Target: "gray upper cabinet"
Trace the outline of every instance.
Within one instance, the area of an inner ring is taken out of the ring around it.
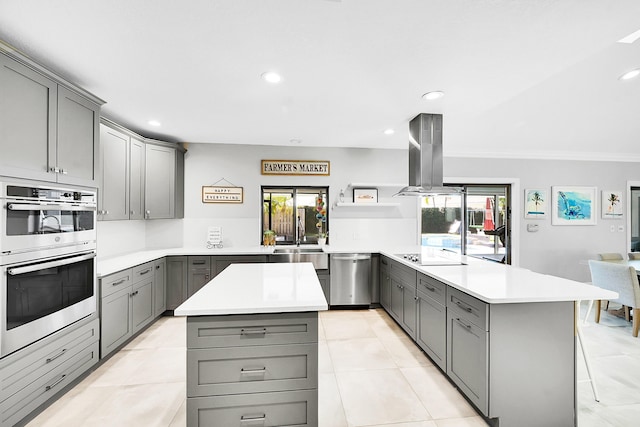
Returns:
[[[145,219],[162,219],[175,217],[176,178],[176,166],[177,160],[176,149],[160,145],[146,144],[145,175]]]
[[[46,70],[30,66],[0,53],[0,139],[14,149],[5,151],[0,162],[0,175],[90,186],[95,186],[97,177],[96,170],[97,161],[99,112],[101,101],[87,93],[87,97],[80,95],[81,90],[75,92],[60,84],[53,75],[49,75]]]
[[[98,205],[98,220],[120,220],[129,219],[129,170],[128,166],[129,136],[116,130],[101,124],[100,129],[100,187]]]
[[[58,182],[71,184],[95,186],[97,177],[96,168],[98,160],[99,123],[100,107],[94,103],[62,86],[58,86],[58,104],[57,115],[58,119],[57,132],[57,149],[55,153],[55,163],[50,149],[50,165],[54,164],[58,172]]]
[[[0,121],[0,140],[7,146],[14,149],[5,149],[0,157],[0,174],[4,175],[48,180],[52,179],[49,169],[48,146],[55,143],[56,133],[56,120],[55,115],[48,114],[56,109],[57,89],[57,83],[29,68],[3,55],[0,55]]]
[[[145,183],[145,143],[142,141],[132,136],[130,139],[129,160],[129,219],[134,220],[144,219],[144,205]]]

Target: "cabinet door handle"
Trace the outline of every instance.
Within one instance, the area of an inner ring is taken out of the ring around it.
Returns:
[[[414,295],[414,300],[417,301],[419,300],[419,297],[415,296]]]
[[[139,292],[140,291],[134,291],[136,292],[132,292],[130,296],[132,297],[136,296]]]
[[[160,267],[160,265],[158,265],[154,268],[159,269]]]
[[[261,414],[259,415],[242,415],[240,419],[240,423],[243,424],[260,422],[264,423],[266,419],[266,414]]]
[[[59,168],[59,173],[64,174],[64,175],[68,174],[68,171],[65,170],[61,168],[60,170]]]
[[[49,391],[65,379],[66,375],[67,374],[63,374],[59,379],[55,381],[51,384],[46,386],[45,389],[45,391]]]
[[[470,313],[474,310],[470,307],[466,305],[459,301],[456,301],[455,304],[462,309]]]
[[[67,350],[68,349],[64,348],[56,355],[46,359],[46,363],[49,363],[65,354]]]
[[[472,328],[472,326],[465,323],[459,318],[456,318],[456,321],[467,330],[470,332],[471,332]]]
[[[241,368],[241,374],[245,375],[264,374],[266,371],[266,367],[262,367],[264,368],[254,369],[249,369]]]
[[[266,335],[267,331],[266,328],[261,328],[263,329],[241,329],[241,335]]]

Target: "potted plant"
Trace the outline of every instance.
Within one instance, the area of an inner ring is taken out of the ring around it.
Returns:
[[[265,230],[263,233],[263,245],[266,246],[270,246],[275,245],[276,239],[276,233],[272,230]]]
[[[326,241],[328,236],[328,232],[320,232],[318,235],[318,243],[320,246],[324,246],[326,243]]]

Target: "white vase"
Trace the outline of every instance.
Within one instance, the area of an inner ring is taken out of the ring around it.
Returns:
[[[326,238],[318,238],[318,243],[320,246],[324,246],[326,243]]]

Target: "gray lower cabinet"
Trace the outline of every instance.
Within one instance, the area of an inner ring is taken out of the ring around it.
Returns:
[[[380,268],[379,272],[380,278],[380,302],[382,307],[386,309],[387,313],[391,310],[390,306],[391,296],[391,289],[390,266],[391,261],[388,257],[380,256]]]
[[[187,298],[191,296],[199,290],[212,279],[211,258],[213,257],[206,255],[208,256],[188,256],[188,264],[189,268],[187,286],[188,293]]]
[[[188,278],[188,256],[169,256],[165,258],[166,260],[166,269],[167,273],[166,280],[166,310],[174,310],[188,298],[187,284]]]
[[[187,426],[293,426],[318,426],[318,316],[317,312],[187,317]]]
[[[0,162],[0,175],[95,187],[97,178],[99,129],[99,114],[101,101],[78,88],[70,90],[59,82],[57,77],[32,63],[16,59],[0,53],[0,138],[9,149],[4,150]],[[78,93],[87,94],[86,98]]]
[[[488,323],[488,304],[460,292],[451,288],[447,298],[447,366],[446,371],[448,375],[474,405],[484,414],[488,416],[488,342],[489,338]]]
[[[212,277],[214,277],[221,273],[225,268],[232,264],[241,263],[267,263],[267,255],[230,255],[228,256],[212,256],[211,264],[212,266]]]
[[[144,264],[106,276],[100,279],[101,298],[100,299],[101,337],[100,346],[102,359],[118,348],[146,326],[155,318],[154,292],[155,262],[149,262]]]
[[[383,278],[381,285],[381,301],[388,297],[389,301],[388,305],[390,314],[411,337],[415,339],[417,323],[417,305],[416,282],[416,271],[409,267],[403,265],[394,261],[390,261],[388,265],[389,279]],[[385,292],[385,287],[391,288]],[[389,281],[388,285],[385,281]]]
[[[321,286],[325,297],[327,301],[330,301],[330,275],[329,270],[316,270],[316,273]]]
[[[166,258],[162,258],[154,261],[154,306],[154,317],[157,317],[163,314],[166,310]]]
[[[97,363],[99,359],[99,320],[93,315],[47,337],[37,343],[20,350],[0,360],[0,426],[14,426],[44,403],[58,396],[61,391]]]
[[[418,273],[417,294],[418,299],[417,310],[417,319],[416,342],[444,372],[446,370],[446,335],[447,327],[446,298],[446,290],[447,286],[443,283],[423,274]]]

